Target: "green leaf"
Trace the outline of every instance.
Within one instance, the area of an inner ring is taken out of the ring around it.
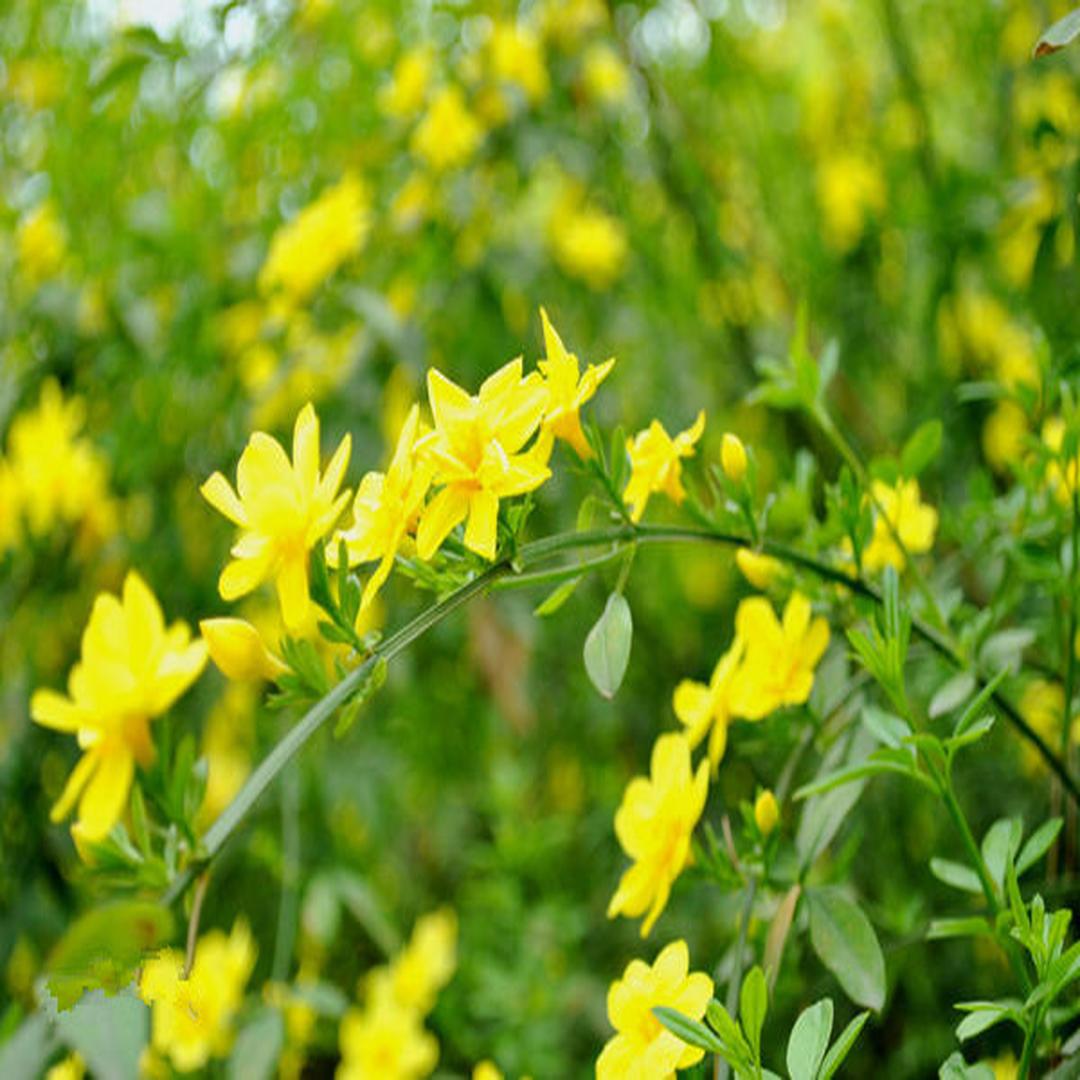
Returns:
[[[541,617],[547,617],[558,611],[566,602],[574,592],[582,579],[581,575],[559,584],[534,610],[534,615]]]
[[[792,1029],[786,1052],[786,1064],[792,1080],[815,1080],[827,1049],[833,1022],[833,1002],[826,998],[809,1007],[800,1014]]]
[[[1035,46],[1033,54],[1036,59],[1056,52],[1072,43],[1080,33],[1080,7],[1072,11],[1051,25],[1041,36]]]
[[[957,1004],[956,1008],[969,1013],[956,1027],[956,1036],[961,1041],[967,1041],[999,1023],[1008,1020],[1023,1028],[1023,1024],[1018,1008],[1021,1002],[1010,1000],[1001,1002],[987,1001],[963,1003]]]
[[[1016,872],[1019,877],[1034,865],[1049,849],[1055,840],[1062,827],[1063,819],[1056,817],[1045,821],[1028,839],[1023,846],[1016,860]]]
[[[973,1065],[968,1065],[960,1052],[956,1050],[942,1065],[938,1074],[940,1080],[995,1080],[994,1073],[990,1067],[981,1063]]]
[[[663,1026],[689,1045],[714,1053],[720,1053],[725,1049],[720,1040],[707,1026],[699,1021],[694,1020],[671,1008],[660,1006],[653,1008],[653,1013]]]
[[[913,478],[919,475],[938,455],[942,442],[943,426],[940,420],[935,419],[923,423],[906,442],[901,452],[901,469],[905,477]]]
[[[1007,669],[1003,668],[996,673],[967,706],[955,726],[953,733],[954,737],[961,735],[972,725],[980,712],[990,700],[1000,684],[1008,673]]]
[[[134,838],[143,856],[149,856],[152,850],[146,808],[140,785],[133,782],[130,802],[132,826]]]
[[[761,1035],[768,1006],[768,992],[764,973],[759,966],[754,966],[744,978],[740,994],[740,1011],[739,1018],[751,1047],[755,1061],[760,1061],[761,1053]]]
[[[959,937],[976,936],[988,936],[992,934],[991,926],[984,918],[972,916],[968,917],[945,918],[934,920],[929,925],[926,935],[927,940],[936,940]]]
[[[278,1010],[264,1007],[258,1011],[240,1031],[229,1058],[227,1074],[228,1080],[268,1080],[275,1075],[276,1067],[284,1042],[284,1027],[281,1014]]]
[[[976,680],[970,672],[964,671],[953,676],[940,687],[931,699],[927,712],[932,719],[953,711],[961,705],[971,694],[975,690]]]
[[[994,716],[987,715],[966,726],[962,733],[947,738],[944,744],[948,752],[952,753],[979,741],[992,730],[996,721]]]
[[[81,1055],[96,1080],[126,1080],[139,1074],[139,1059],[150,1035],[150,1010],[130,989],[108,997],[100,990],[84,996],[71,1010],[57,1014],[55,1031],[64,1044]]]
[[[863,723],[881,742],[890,747],[895,748],[900,747],[904,739],[912,734],[912,730],[908,722],[895,714],[886,711],[872,704],[868,704],[862,709],[861,718]]]
[[[959,863],[937,857],[931,857],[929,865],[930,871],[941,882],[958,890],[981,895],[983,891],[979,878],[975,871],[969,867]]]
[[[707,1007],[705,1018],[719,1037],[724,1046],[724,1054],[732,1061],[748,1064],[753,1060],[751,1050],[740,1027],[721,1003],[713,999]]]
[[[583,651],[585,667],[591,681],[601,695],[609,699],[616,693],[624,677],[630,654],[633,628],[630,608],[623,594],[615,592],[609,596],[604,611],[587,636]]]
[[[1022,837],[1022,823],[1019,818],[998,819],[988,830],[984,837],[981,847],[984,861],[991,878],[1000,889],[1005,879],[1006,865],[1014,859]]]
[[[1024,650],[1034,642],[1036,635],[1031,628],[1010,628],[991,635],[983,644],[979,653],[980,664],[985,668],[993,670],[1003,670],[1014,674],[1020,669]]]
[[[830,1080],[850,1052],[861,1031],[870,1015],[869,1011],[864,1011],[856,1016],[844,1029],[827,1054],[818,1072],[817,1080]]]
[[[45,1066],[55,1047],[55,1040],[45,1016],[40,1013],[32,1013],[0,1047],[0,1075],[6,1080],[38,1080],[45,1072]]]
[[[173,917],[167,908],[148,901],[127,900],[114,902],[89,911],[71,924],[52,952],[46,967],[46,983],[61,1010],[69,1008],[80,998],[84,991],[99,988],[115,992],[127,985],[133,972],[146,953],[167,941],[173,933]]]
[[[820,959],[835,976],[844,990],[855,1003],[877,1011],[884,1005],[886,987],[884,959],[875,932],[867,917],[857,905],[840,894],[830,890],[813,890],[805,893],[809,902],[811,942]]]

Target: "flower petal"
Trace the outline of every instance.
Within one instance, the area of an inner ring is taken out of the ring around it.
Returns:
[[[98,765],[84,791],[79,804],[78,819],[85,839],[95,841],[103,839],[119,819],[127,802],[134,770],[134,759],[129,749],[122,744],[111,744],[109,748],[100,752]]]

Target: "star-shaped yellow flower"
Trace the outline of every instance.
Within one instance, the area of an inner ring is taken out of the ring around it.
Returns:
[[[120,818],[126,806],[136,763],[148,766],[155,755],[148,722],[166,711],[199,675],[206,661],[206,645],[200,640],[192,641],[188,627],[179,621],[166,628],[161,608],[150,589],[135,571],[127,573],[121,597],[103,592],[96,597],[82,640],[81,658],[70,673],[68,698],[48,688],[36,691],[31,700],[31,716],[40,725],[76,735],[83,752],[50,816],[55,823],[66,817],[78,800],[77,838],[92,841],[102,840]]]
[[[415,526],[432,478],[433,466],[429,460],[418,460],[414,449],[421,430],[418,406],[413,405],[400,432],[392,460],[386,472],[369,472],[361,479],[354,505],[354,521],[349,529],[338,533],[328,552],[331,564],[336,566],[338,539],[346,541],[350,566],[379,559],[379,564],[364,588],[361,601],[361,610],[366,610],[389,575],[403,539]]]
[[[872,485],[874,498],[880,510],[876,509],[873,535],[862,556],[863,569],[872,574],[890,564],[900,572],[905,566],[905,551],[909,554],[925,553],[932,548],[938,522],[938,514],[935,508],[920,501],[920,488],[917,480],[900,480],[894,488],[876,479]],[[897,535],[903,545],[902,549],[896,542]]]
[[[687,679],[681,681],[674,692],[673,707],[677,717],[687,728],[686,734],[692,748],[696,747],[706,733],[711,731],[708,750],[708,755],[714,776],[726,749],[727,731],[731,716],[730,703],[731,689],[744,652],[744,642],[737,636],[730,649],[718,660],[708,685]]]
[[[802,704],[808,700],[813,685],[815,669],[828,644],[829,628],[825,618],[811,619],[812,611],[809,599],[795,591],[787,602],[781,623],[766,597],[751,597],[741,602],[736,613],[736,634],[746,642],[746,651],[730,691],[729,703],[732,714],[748,720],[758,720],[781,707]]]
[[[663,491],[677,505],[683,501],[685,494],[681,481],[681,459],[692,456],[695,445],[704,431],[705,413],[701,411],[692,427],[671,438],[659,420],[653,420],[649,427],[627,441],[627,448],[632,470],[630,479],[622,495],[631,510],[631,518],[635,523],[641,519],[651,494]]]
[[[580,410],[595,394],[597,389],[613,368],[615,361],[612,357],[598,366],[589,364],[583,374],[579,371],[579,361],[576,355],[567,352],[560,337],[550,321],[545,310],[540,308],[545,342],[546,358],[537,364],[544,377],[548,396],[543,423],[544,430],[554,437],[565,440],[583,460],[593,455],[580,423]]]
[[[631,960],[620,980],[613,982],[608,992],[607,1006],[609,1019],[616,1032],[604,1047],[596,1066],[596,1080],[670,1080],[677,1070],[696,1064],[704,1057],[704,1051],[688,1045],[661,1025],[653,1012],[656,1007],[669,1007],[694,1020],[702,1019],[713,994],[713,983],[707,974],[689,971],[689,950],[684,940],[677,940],[665,946],[651,967],[640,959]]]
[[[608,918],[621,914],[634,917],[647,913],[641,929],[641,936],[646,937],[665,906],[673,883],[689,861],[692,832],[704,809],[708,787],[708,764],[703,760],[695,773],[691,773],[690,742],[683,734],[666,734],[659,738],[653,747],[650,777],[635,777],[626,788],[622,802],[615,816],[615,830],[621,846],[635,862],[623,875],[608,908]]]
[[[215,472],[200,489],[208,502],[243,530],[232,550],[233,560],[225,566],[219,581],[219,592],[226,601],[248,594],[266,579],[274,579],[286,628],[294,630],[304,625],[309,613],[308,554],[312,547],[333,528],[348,501],[349,491],[337,496],[349,459],[352,438],[346,434],[321,478],[319,471],[319,421],[310,402],[298,415],[294,430],[292,463],[276,440],[263,432],[254,432],[238,463],[236,493],[221,472]]]
[[[496,555],[498,500],[532,491],[551,476],[542,455],[520,450],[540,425],[547,399],[543,378],[537,371],[523,378],[521,357],[503,366],[483,383],[477,395],[471,395],[434,369],[428,372],[428,391],[435,429],[418,443],[418,449],[434,468],[433,483],[443,487],[424,509],[417,530],[417,551],[421,559],[429,559],[454,527],[467,519],[464,542],[469,549],[490,560]]]

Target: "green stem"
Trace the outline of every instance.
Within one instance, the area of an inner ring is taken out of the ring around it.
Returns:
[[[362,686],[377,662],[390,661],[455,610],[522,570],[568,553],[606,546],[615,548],[604,555],[612,558],[634,544],[685,543],[707,543],[733,547],[754,548],[747,536],[721,530],[698,527],[626,523],[597,529],[560,533],[521,546],[513,563],[504,558],[426,610],[386,640],[305,713],[266,756],[204,836],[197,858],[175,878],[161,899],[167,905],[181,897],[202,868],[214,858],[274,780],[305,744],[327,723],[337,710]],[[881,605],[881,592],[863,580],[785,545],[766,540],[757,549]],[[1080,787],[1041,736],[1032,729],[998,689],[992,697],[999,709],[1035,747],[1075,801],[1080,801]],[[970,671],[981,686],[986,681],[941,634],[917,618],[911,623],[915,632],[957,669]],[[560,569],[579,572],[577,566]]]
[[[748,933],[749,924],[756,895],[758,880],[755,876],[750,876],[746,889],[734,954],[732,971],[729,979],[726,1000],[726,1009],[733,1019],[738,1015],[739,994],[742,981],[743,961]],[[728,1064],[718,1055],[716,1059],[715,1080],[726,1080],[728,1073]]]
[[[301,836],[299,819],[301,795],[300,775],[298,770],[287,770],[284,777],[281,798],[282,853],[281,892],[272,968],[273,980],[282,981],[288,977],[294,944],[299,894]]]

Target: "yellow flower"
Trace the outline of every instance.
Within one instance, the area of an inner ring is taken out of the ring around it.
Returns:
[[[200,620],[200,632],[207,645],[210,657],[227,678],[239,681],[256,681],[273,679],[287,670],[286,665],[269,650],[255,626],[243,619],[230,617],[221,617]]]
[[[382,111],[392,117],[407,119],[418,113],[424,102],[434,69],[434,56],[430,47],[423,46],[407,50],[397,61],[389,83],[379,92],[379,105]]]
[[[78,1053],[71,1053],[58,1063],[50,1068],[45,1074],[44,1080],[83,1080],[86,1072],[85,1062]]]
[[[593,455],[580,424],[580,408],[594,396],[597,389],[610,372],[615,362],[613,358],[597,366],[590,364],[581,375],[577,356],[567,352],[561,339],[549,320],[546,311],[540,308],[545,342],[546,358],[537,364],[544,377],[548,398],[545,408],[543,424],[545,431],[566,441],[583,460]]]
[[[29,212],[19,225],[16,236],[16,246],[20,266],[29,281],[35,285],[56,276],[62,267],[67,251],[66,235],[53,202],[47,199]]]
[[[797,591],[792,593],[785,607],[782,623],[778,620],[769,601],[763,597],[752,597],[742,601],[736,613],[736,636],[746,642],[746,649],[742,663],[730,692],[730,707],[733,714],[747,720],[758,720],[781,707],[806,703],[812,690],[815,668],[829,642],[828,623],[821,617],[811,620],[812,611],[809,600]]]
[[[310,607],[308,588],[308,554],[311,548],[333,528],[349,498],[349,491],[337,495],[349,460],[351,436],[345,435],[323,475],[319,476],[319,422],[310,402],[298,415],[294,430],[292,463],[276,440],[262,432],[254,432],[241,456],[237,467],[237,493],[220,472],[213,473],[200,490],[211,505],[243,530],[232,551],[235,560],[227,564],[219,579],[219,591],[226,601],[248,594],[267,578],[274,578],[286,628],[293,630],[305,623]]]
[[[221,930],[213,930],[199,938],[191,971],[187,979],[182,978],[184,956],[176,950],[166,949],[145,963],[139,983],[140,996],[152,1009],[152,1047],[169,1058],[176,1069],[186,1072],[204,1068],[211,1057],[225,1057],[230,1050],[234,1036],[233,1023],[243,1001],[245,988],[255,963],[256,949],[247,925],[241,918],[227,937]]]
[[[383,970],[375,972],[368,980],[367,1000],[363,1009],[349,1008],[343,1017],[340,1030],[340,1040],[342,1059],[336,1073],[336,1080],[366,1080],[377,1077],[381,1080],[417,1080],[431,1073],[438,1059],[438,1044],[435,1038],[423,1028],[420,1012],[397,1001]]]
[[[217,819],[239,791],[251,771],[255,734],[255,717],[259,702],[258,690],[253,683],[230,682],[210,712],[203,727],[201,753],[207,764],[206,788],[197,818],[197,828],[204,830]]]
[[[754,817],[757,827],[764,836],[768,836],[775,828],[779,820],[779,808],[774,794],[771,790],[765,789],[758,795],[754,805]]]
[[[863,235],[867,219],[885,208],[886,200],[885,182],[879,163],[872,157],[860,151],[850,150],[832,154],[819,165],[817,180],[818,199],[822,210],[825,239],[829,246],[841,254],[854,248]]]
[[[365,184],[355,175],[347,173],[338,183],[326,189],[291,221],[281,226],[274,234],[266,260],[259,274],[258,285],[264,295],[280,291],[289,302],[300,302],[309,297],[338,267],[362,248],[371,226],[370,194]]]
[[[627,98],[630,88],[630,79],[625,65],[616,52],[606,44],[596,43],[588,46],[583,59],[582,82],[587,95],[592,100],[607,106],[617,105]]]
[[[657,1007],[669,1007],[697,1021],[702,1018],[713,995],[713,983],[707,974],[689,971],[689,951],[684,940],[676,940],[662,950],[651,967],[639,959],[632,960],[625,970],[622,979],[612,983],[608,993],[607,1006],[609,1019],[616,1032],[603,1049],[596,1066],[597,1080],[672,1080],[677,1069],[686,1068],[702,1060],[705,1051],[688,1045],[661,1025],[651,1010]]]
[[[1046,742],[1055,747],[1059,745],[1065,714],[1065,695],[1061,683],[1036,678],[1027,684],[1021,696],[1018,707],[1022,717]],[[1042,766],[1042,759],[1033,746],[1025,741],[1023,745],[1023,763],[1028,772],[1038,771]],[[1080,740],[1077,724],[1080,717],[1074,717],[1071,738],[1074,743]]]
[[[12,423],[8,439],[11,477],[7,482],[18,489],[18,498],[32,534],[43,536],[59,523],[91,525],[100,535],[112,530],[115,509],[107,491],[106,467],[104,459],[89,441],[78,436],[86,416],[82,398],[73,397],[65,401],[57,380],[49,379],[43,386],[37,408],[20,414]]]
[[[695,748],[711,727],[708,755],[714,776],[726,749],[727,731],[730,718],[730,696],[732,685],[744,652],[744,642],[737,637],[728,651],[718,660],[708,685],[687,679],[680,682],[674,693],[673,707],[677,717],[687,728],[686,734],[691,746]]]
[[[1059,461],[1051,461],[1046,468],[1046,479],[1051,491],[1057,500],[1063,504],[1070,504],[1077,481],[1078,465],[1080,465],[1080,453],[1070,461],[1064,463],[1064,467]],[[1048,418],[1044,423],[1041,432],[1042,442],[1054,455],[1061,456],[1065,440],[1066,430],[1065,420],[1058,416]]]
[[[414,528],[431,482],[432,467],[429,461],[416,461],[415,446],[421,432],[418,407],[413,405],[400,432],[392,460],[386,472],[369,472],[361,479],[354,505],[354,522],[348,530],[337,533],[328,551],[330,565],[337,565],[338,539],[346,541],[350,566],[379,559],[379,564],[363,590],[360,610],[366,610],[391,572],[396,554],[408,532]]]
[[[436,996],[453,975],[457,961],[457,918],[452,910],[442,909],[420,918],[414,927],[410,942],[393,961],[390,967],[390,982],[395,999],[403,1006],[414,1009],[424,1016],[434,1007]]]
[[[872,485],[874,498],[881,509],[875,515],[873,535],[862,556],[863,567],[871,574],[891,565],[901,572],[905,564],[904,552],[896,542],[894,531],[908,554],[925,553],[932,548],[938,522],[938,514],[934,508],[921,502],[918,480],[899,480],[895,488],[876,480]]]
[[[30,703],[33,720],[51,729],[76,735],[83,752],[50,816],[54,822],[64,819],[79,800],[77,832],[81,840],[102,840],[124,812],[136,764],[149,765],[154,754],[148,721],[166,712],[199,675],[206,661],[206,644],[192,640],[187,626],[179,621],[166,628],[159,603],[139,575],[131,570],[124,581],[122,599],[107,593],[98,594],[83,636],[81,658],[69,674],[69,698],[47,688],[36,691]]]
[[[549,230],[553,252],[556,260],[565,272],[583,281],[593,290],[602,291],[610,287],[622,272],[629,249],[625,228],[616,218],[595,208],[577,205],[577,198],[569,198],[561,201],[549,224]]]
[[[6,460],[0,457],[0,557],[8,549],[16,546],[19,538],[19,520],[21,513],[21,495],[16,477],[13,470]]]
[[[708,787],[708,763],[703,761],[692,776],[689,740],[682,734],[665,734],[658,739],[653,748],[650,777],[635,777],[626,788],[622,802],[615,816],[615,832],[623,849],[635,862],[623,875],[607,910],[608,918],[621,914],[634,917],[647,913],[641,928],[641,936],[646,937],[665,906],[673,883],[689,861],[691,836],[704,808]]]
[[[747,457],[744,445],[738,437],[732,433],[727,432],[723,435],[721,447],[721,466],[728,479],[737,485],[741,484],[745,477],[747,468]]]
[[[541,422],[547,398],[543,377],[536,371],[523,379],[520,357],[505,365],[483,383],[478,394],[473,397],[433,368],[428,375],[428,395],[436,428],[418,444],[435,468],[434,483],[445,485],[424,509],[417,529],[417,551],[421,559],[429,559],[454,527],[467,518],[464,541],[467,548],[491,560],[496,554],[498,500],[532,491],[550,477],[550,471],[539,455],[519,452]]]
[[[653,420],[650,426],[626,442],[632,471],[630,479],[623,493],[623,498],[630,505],[632,521],[636,522],[641,519],[651,494],[663,491],[675,504],[680,504],[686,495],[681,482],[681,460],[694,454],[694,446],[704,432],[705,412],[701,411],[692,427],[671,438],[659,420]]]
[[[485,1060],[480,1062],[473,1068],[472,1075],[472,1080],[504,1080],[504,1075],[500,1069],[490,1060]]]
[[[464,164],[473,156],[483,136],[483,128],[468,109],[461,88],[452,85],[444,88],[436,95],[424,117],[413,132],[410,146],[413,154],[434,170],[441,171],[458,167]]]
[[[735,557],[736,565],[748,582],[756,588],[763,590],[769,588],[784,572],[783,564],[775,558],[746,548],[738,548]]]
[[[1028,424],[1026,412],[1013,401],[1005,400],[999,403],[985,421],[982,430],[982,448],[987,461],[996,472],[1007,472],[1011,466],[1021,460],[1028,431]]]
[[[541,41],[534,31],[509,19],[498,19],[494,26],[487,44],[489,68],[495,80],[520,87],[529,101],[535,105],[547,95],[550,85]]]

